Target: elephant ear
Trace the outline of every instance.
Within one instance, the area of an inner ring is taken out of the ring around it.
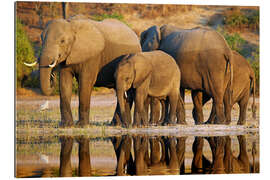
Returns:
[[[142,45],[144,42],[146,38],[147,33],[147,29],[146,31],[143,31],[140,36],[140,44]]]
[[[143,51],[151,51],[155,50],[159,48],[159,45],[161,38],[160,30],[158,26],[152,26],[145,31],[141,33],[141,39],[140,41],[142,48]]]
[[[98,56],[103,50],[105,46],[105,41],[103,35],[95,25],[90,20],[82,19],[78,20],[76,19],[72,21],[70,21],[70,22],[75,35],[74,40],[69,56],[67,57],[66,64],[75,64],[82,63],[90,59]]]
[[[135,89],[139,87],[148,77],[149,79],[152,71],[152,67],[151,64],[147,63],[147,59],[146,61],[143,57],[142,59],[137,59],[135,63],[134,61],[134,75],[133,88],[135,88]]]

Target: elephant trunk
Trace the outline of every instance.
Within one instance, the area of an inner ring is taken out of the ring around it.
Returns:
[[[125,101],[125,91],[123,90],[117,90],[117,98],[119,103],[121,116],[122,123],[126,126],[124,127],[128,127],[129,125],[127,121],[128,121],[127,112],[128,114],[125,104],[126,104]]]
[[[57,57],[59,56],[58,53],[57,48],[56,46],[52,46],[44,45],[46,46],[42,49],[42,53],[41,53],[39,66],[40,72],[40,85],[42,93],[47,96],[51,95],[54,89],[54,87],[56,79],[54,75],[53,73],[52,75],[52,70],[57,64]],[[48,48],[49,47],[51,48]]]
[[[44,68],[40,69],[40,86],[43,94],[47,96],[51,95],[54,89],[52,84],[51,81],[51,75],[52,69],[50,68]]]

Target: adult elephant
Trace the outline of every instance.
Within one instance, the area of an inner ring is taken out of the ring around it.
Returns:
[[[234,58],[233,64],[234,68],[233,91],[232,103],[230,104],[225,97],[224,101],[226,120],[226,124],[231,124],[231,112],[232,106],[236,103],[238,103],[240,110],[238,122],[237,125],[244,125],[246,122],[246,112],[250,96],[252,91],[253,97],[252,109],[253,119],[256,115],[255,96],[255,85],[256,87],[255,79],[255,75],[253,69],[245,58],[235,51],[233,51],[233,60]],[[193,112],[192,110],[193,117],[196,123],[203,123],[203,115],[202,108],[205,103],[211,99],[207,94],[197,93],[192,92],[192,96],[194,105]],[[215,117],[215,110],[213,107],[210,116],[206,123],[209,124],[213,124]]]
[[[201,28],[187,29],[182,29],[169,25],[164,25],[161,27],[153,26],[141,33],[141,40],[140,40],[143,51],[152,51],[158,49],[167,53],[173,57],[176,61],[181,70],[181,94],[184,99],[184,90],[189,89],[204,92],[210,96],[213,97],[214,107],[216,111],[217,118],[216,119],[218,124],[222,124],[225,123],[225,119],[223,105],[223,100],[226,89],[229,95],[227,98],[231,99],[232,89],[233,69],[232,60],[233,62],[232,52],[225,40],[220,34],[213,30]]]
[[[70,105],[72,90],[72,80],[74,75],[79,83],[79,120],[77,123],[78,126],[84,126],[89,124],[90,99],[91,97],[92,88],[96,80],[98,73],[102,67],[121,55],[142,51],[137,35],[127,26],[118,20],[108,19],[99,22],[88,19],[72,18],[68,20],[60,19],[50,21],[47,25],[42,34],[42,48],[39,65],[40,73],[41,90],[45,95],[49,95],[52,93],[53,89],[51,82],[51,75],[52,69],[58,65],[60,68],[60,98],[61,120],[61,127],[68,127],[73,126],[73,119]]]

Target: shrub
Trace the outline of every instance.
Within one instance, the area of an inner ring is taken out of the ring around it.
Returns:
[[[116,19],[124,23],[130,27],[132,26],[130,25],[124,20],[124,16],[120,14],[114,13],[111,14],[106,14],[98,15],[94,15],[93,14],[92,19],[97,21],[101,21],[105,19],[111,18],[112,19]]]
[[[240,11],[232,11],[231,13],[226,15],[224,19],[224,23],[225,25],[230,27],[231,28],[235,29],[237,28],[241,29],[246,26],[247,23],[248,25],[248,18]]]
[[[227,42],[231,49],[236,51],[242,55],[244,55],[243,52],[242,46],[247,42],[242,38],[240,36],[238,33],[235,33],[231,34],[226,31],[219,26],[218,25],[217,31],[222,34]]]
[[[259,10],[258,10],[254,12],[249,16],[248,17],[248,22],[249,22],[248,24],[251,29],[256,30],[258,31],[259,29]]]
[[[249,28],[252,30],[259,30],[259,10],[252,11],[251,13],[247,11],[248,12],[243,12],[238,9],[234,9],[234,10],[227,12],[225,15],[224,21],[225,27],[231,30],[233,29],[234,30],[240,29],[241,30],[244,28]]]
[[[17,85],[16,85],[17,87],[19,83],[22,87],[24,85],[24,81],[26,80],[28,75],[31,73],[32,69],[32,68],[27,67],[22,63],[26,62],[30,63],[35,61],[34,50],[31,43],[26,34],[23,28],[23,26],[19,19],[17,17],[16,22],[16,71],[17,79],[16,81]]]
[[[256,84],[256,93],[259,94],[260,80],[260,71],[259,56],[259,48],[256,48],[256,50],[252,52],[252,56],[249,58],[248,59],[249,62],[255,74]]]

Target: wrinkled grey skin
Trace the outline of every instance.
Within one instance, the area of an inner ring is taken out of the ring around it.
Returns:
[[[135,104],[134,119],[133,126],[136,127],[143,125],[146,126],[148,125],[148,116],[145,103],[148,97],[148,96],[163,99],[167,97],[169,98],[170,109],[169,116],[169,124],[174,124],[176,117],[176,111],[178,107],[181,114],[182,120],[183,122],[185,118],[184,109],[184,104],[181,98],[179,89],[180,85],[180,71],[177,65],[172,57],[165,53],[161,51],[154,51],[150,52],[142,52],[134,54],[128,56],[120,62],[115,73],[116,84],[117,98],[120,106],[121,116],[128,127],[132,123],[127,120],[127,114],[130,114],[130,111],[126,110],[124,103],[125,101],[125,92],[131,88],[131,87],[135,89]],[[179,118],[178,121],[182,121]]]
[[[221,124],[225,123],[225,117],[224,113],[223,102],[225,91],[229,91],[227,97],[230,101],[232,94],[232,82],[233,76],[232,53],[224,38],[220,34],[213,30],[200,28],[188,29],[187,30],[168,25],[165,25],[160,28],[156,26],[153,26],[141,33],[141,40],[140,40],[143,51],[152,51],[158,49],[167,53],[173,57],[181,70],[181,95],[184,100],[184,90],[187,89],[195,90],[204,92],[213,98],[215,108],[217,116],[216,121],[217,124]]]
[[[47,25],[42,34],[42,48],[39,65],[40,73],[41,90],[46,95],[50,95],[53,90],[51,79],[52,68],[48,66],[56,63],[56,67],[59,66],[60,76],[60,96],[61,126],[64,127],[68,127],[73,126],[73,119],[70,105],[72,90],[72,80],[74,75],[79,83],[79,120],[76,124],[81,127],[89,124],[90,101],[92,89],[97,77],[98,73],[102,67],[121,55],[131,53],[140,52],[141,48],[137,36],[129,27],[117,20],[109,19],[99,22],[93,21],[88,19],[72,18],[68,20],[60,19],[50,21]]]
[[[255,75],[253,70],[246,59],[238,53],[234,51],[233,54],[234,58],[233,64],[234,68],[233,91],[232,104],[230,105],[225,97],[224,101],[226,118],[226,124],[231,124],[231,112],[232,106],[236,103],[238,103],[240,110],[238,122],[237,125],[244,125],[246,122],[246,112],[250,95],[253,94],[253,100],[252,107],[253,117],[255,118],[256,114],[255,97]],[[211,97],[201,92],[197,93],[198,92],[192,92],[193,101],[194,105],[193,112],[193,117],[195,121],[202,121],[199,123],[203,123],[203,115],[202,108],[205,103],[210,100]],[[209,124],[213,124],[215,119],[215,110],[212,106],[212,110],[209,118],[206,123]]]

